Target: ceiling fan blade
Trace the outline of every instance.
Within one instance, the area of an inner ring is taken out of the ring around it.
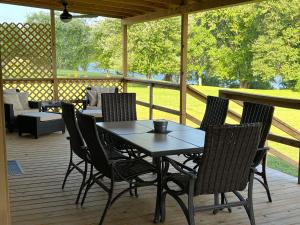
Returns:
[[[99,16],[93,15],[73,15],[73,18],[96,18]]]

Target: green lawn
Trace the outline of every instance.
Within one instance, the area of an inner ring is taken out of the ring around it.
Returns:
[[[179,110],[179,91],[159,88],[154,88],[154,104],[163,106],[174,109]],[[300,118],[298,115],[300,111],[281,108],[276,108],[275,112],[275,116],[279,118],[300,131]],[[300,93],[287,90],[264,90],[242,89],[230,89],[233,90],[257,94],[300,99]],[[197,118],[201,119],[203,116],[205,108],[205,104],[201,103],[191,96],[187,96],[187,112]],[[297,176],[297,169],[291,166],[284,161],[270,155],[268,166],[274,168],[294,176]],[[269,145],[274,148],[285,154],[297,162],[299,159],[299,149],[275,143],[269,142]],[[137,93],[137,99],[142,101],[149,102],[149,88],[138,85],[129,84],[128,88],[128,92],[133,92]],[[220,88],[216,87],[200,86],[192,86],[207,95],[217,96]],[[154,115],[154,119],[164,118],[176,121],[179,121],[179,117],[177,116],[155,110]],[[149,119],[149,108],[138,106],[138,115],[139,119]],[[238,106],[237,104],[231,103],[229,108],[239,113],[242,113],[242,107]],[[287,135],[275,128],[270,129],[274,133],[287,136]],[[232,119],[227,119],[226,123],[235,123]],[[195,127],[196,125],[190,122],[187,124]]]

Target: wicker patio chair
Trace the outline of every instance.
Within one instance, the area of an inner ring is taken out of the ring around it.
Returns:
[[[90,179],[86,188],[82,201],[86,198],[87,193],[93,184],[98,184],[104,191],[108,193],[108,199],[103,213],[99,224],[102,225],[106,214],[108,210],[117,199],[127,192],[138,187],[153,185],[155,181],[145,181],[139,176],[155,172],[155,169],[153,165],[141,159],[128,159],[112,160],[108,158],[107,151],[107,147],[100,138],[97,130],[94,117],[77,112],[78,123],[83,136],[86,143],[89,149],[91,162],[94,167],[97,171],[97,173],[93,174]],[[124,182],[124,181],[129,183],[129,188],[122,191],[113,198],[113,194],[115,190],[115,183]],[[104,177],[110,179],[110,184],[108,185],[103,182]]]
[[[87,174],[89,169],[90,159],[88,150],[84,143],[83,138],[79,129],[75,116],[75,109],[73,104],[66,103],[62,102],[62,116],[66,125],[67,129],[69,133],[69,137],[68,138],[70,142],[70,159],[66,174],[62,185],[62,189],[64,189],[67,179],[71,172],[74,170],[78,171],[83,176],[79,191],[76,200],[76,204],[78,204],[82,191],[87,183]],[[109,151],[108,154],[110,158],[114,159],[125,158],[125,156],[121,155],[118,151]],[[74,153],[80,159],[78,163],[74,161]],[[83,170],[79,165],[84,164]],[[91,174],[93,169],[90,165]]]
[[[207,131],[208,127],[210,126],[214,126],[223,125],[226,119],[228,109],[229,101],[228,99],[212,96],[208,96],[207,99],[206,108],[204,116],[200,126],[201,131],[202,130]],[[184,164],[185,164],[190,161],[195,161],[199,159],[199,154],[189,154],[184,156],[187,158],[184,162]]]
[[[105,122],[126,121],[130,121],[137,120],[136,105],[136,94],[134,93],[103,93],[102,95],[101,93],[102,109],[102,113],[103,119]]]
[[[102,104],[102,108],[103,122],[107,122],[132,121],[137,120],[136,105],[136,93],[104,93],[101,96]],[[113,137],[107,137],[106,140],[108,142],[116,148],[123,154],[127,154],[131,157],[137,158],[141,156],[136,150],[127,144],[120,142],[120,140],[116,141]]]
[[[272,122],[274,110],[273,106],[248,102],[244,102],[243,113],[242,112],[241,124],[258,122],[262,123],[261,137],[259,143],[259,150],[256,155],[252,166],[256,167],[261,164],[262,166],[261,171],[256,171],[255,174],[261,177],[262,180],[256,177],[255,175],[255,179],[263,185],[266,190],[269,202],[272,202],[271,194],[269,188],[266,175],[266,164],[268,147],[265,147],[266,140],[269,133]]]
[[[64,189],[67,179],[70,174],[74,169],[78,171],[83,176],[79,191],[77,196],[76,203],[77,204],[78,204],[82,191],[86,182],[87,175],[88,171],[88,167],[89,161],[88,152],[83,140],[82,136],[77,126],[75,115],[75,109],[73,104],[66,103],[62,102],[62,116],[66,125],[69,135],[68,140],[69,138],[70,144],[70,159],[66,174],[62,185],[62,189]],[[79,162],[74,162],[74,154],[78,156],[80,160]],[[84,164],[84,169],[80,168],[80,164]]]
[[[197,172],[194,170],[169,158],[164,158],[165,162],[170,164],[179,172],[175,173],[166,173],[163,184],[165,190],[162,197],[162,222],[164,222],[166,213],[165,206],[166,195],[168,194],[174,198],[179,204],[183,211],[187,219],[189,225],[195,225],[194,213],[200,211],[221,209],[229,207],[244,206],[252,225],[255,224],[252,195],[254,171],[254,168],[251,167],[257,150],[260,133],[261,125],[258,123],[254,124],[234,125],[229,125],[214,127],[209,127],[206,135],[203,155],[200,159],[199,164],[199,168]],[[216,202],[212,205],[208,206],[194,207],[193,198],[200,195],[213,194],[217,196],[222,193],[227,193],[232,191],[240,201],[222,203]],[[186,206],[180,196],[188,194],[188,202]],[[248,184],[248,195],[245,199],[240,192],[246,189]],[[176,189],[173,184],[176,184]]]

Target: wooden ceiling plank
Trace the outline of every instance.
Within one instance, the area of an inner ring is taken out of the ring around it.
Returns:
[[[225,8],[224,7],[250,3],[254,2],[258,2],[261,0],[225,0],[221,1],[217,0],[212,0],[210,1],[200,1],[200,2],[169,9],[165,10],[160,10],[152,13],[148,13],[146,14],[133,17],[126,18],[122,20],[122,24],[126,25],[130,25],[138,23],[150,21],[160,19],[177,16],[181,15],[183,13],[194,13],[211,9]]]
[[[108,17],[119,18],[123,18],[132,16],[134,14],[132,14],[125,12],[118,12],[101,10],[94,7],[88,8],[88,9],[80,7],[81,8],[74,7],[72,10],[73,13],[89,14],[91,15]],[[60,11],[62,11],[62,9],[61,5],[56,3],[52,2],[52,4],[45,4],[44,2],[38,1],[26,1],[26,3],[23,2],[25,1],[19,0],[0,0],[0,3],[4,3],[9,4],[24,6],[39,8],[44,9],[52,9]]]

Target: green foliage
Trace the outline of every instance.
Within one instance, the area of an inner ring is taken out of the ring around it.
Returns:
[[[121,71],[122,47],[121,49],[122,44],[121,25],[121,21],[116,19],[103,19],[91,29],[92,42],[95,50],[93,59],[94,58],[97,63],[97,66],[101,68],[111,69]]]
[[[270,0],[264,2],[204,12],[189,16],[188,70],[189,77],[200,79],[207,83],[213,83],[225,86],[240,85],[240,87],[263,88],[270,88],[269,82],[278,76],[282,77],[284,86],[300,90],[300,0]],[[75,19],[70,23],[65,24],[56,19],[56,25],[57,57],[58,67],[62,69],[71,69],[86,68],[89,62],[96,62],[96,67],[110,70],[121,71],[122,45],[121,20],[111,19],[102,19],[96,24],[90,25],[81,19]],[[177,80],[179,75],[180,49],[180,17],[161,20],[129,26],[129,44],[128,48],[129,54],[129,70],[135,72],[146,75],[149,79],[158,74],[165,74],[165,80]],[[28,22],[49,22],[49,14],[37,13],[28,17]]]
[[[129,30],[129,70],[146,75],[146,77],[150,79],[155,74],[163,74],[168,75],[166,79],[172,79],[168,76],[177,75],[179,71],[180,38],[180,22],[179,18],[171,18],[158,21],[149,22],[141,24],[133,25]]]
[[[80,67],[84,70],[86,70],[91,58],[93,51],[92,45],[92,41],[89,34],[91,28],[86,24],[85,20],[81,19],[74,19],[68,23],[62,23],[57,15],[55,20],[56,26],[56,38],[57,60],[57,64],[58,68],[63,69],[71,69],[75,70]],[[41,13],[34,13],[27,18],[27,22],[32,23],[49,23],[49,14]]]

